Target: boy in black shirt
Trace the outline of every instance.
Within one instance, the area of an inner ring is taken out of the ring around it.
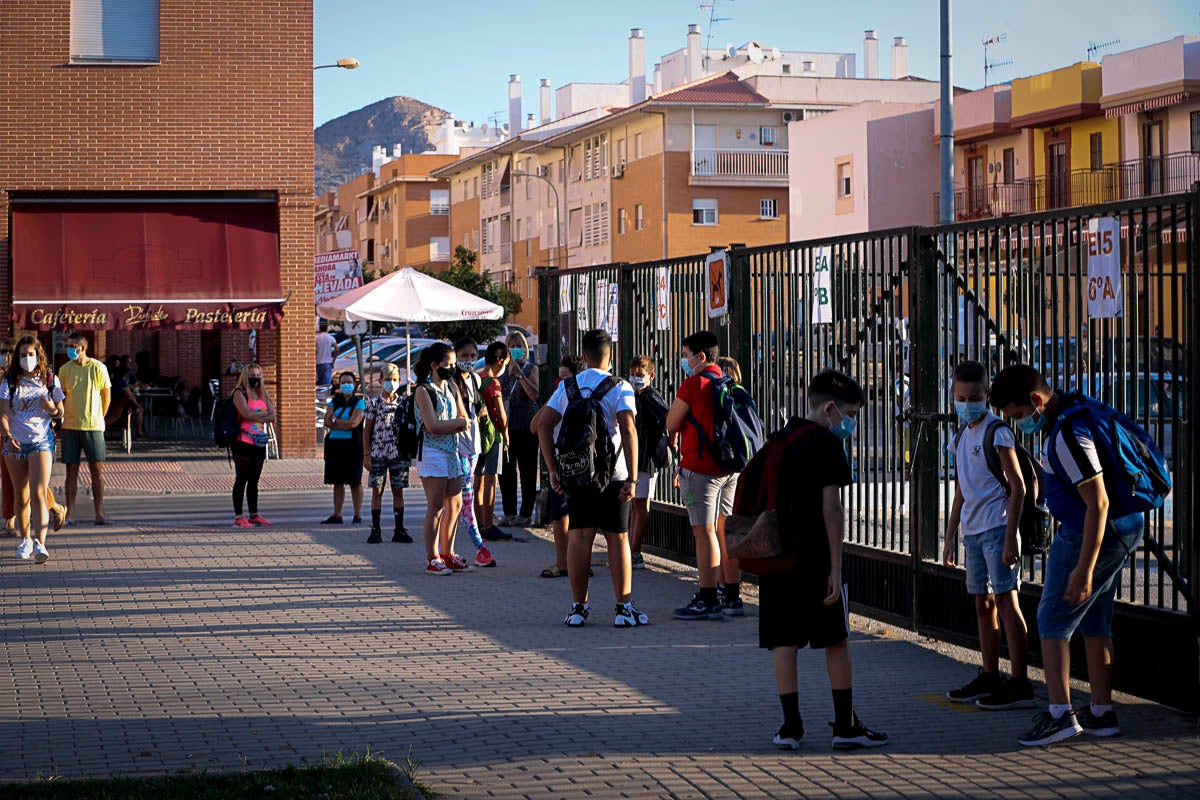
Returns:
[[[836,750],[884,746],[888,740],[885,734],[869,730],[853,711],[847,589],[842,572],[842,542],[845,517],[839,490],[853,482],[843,443],[853,435],[865,395],[853,378],[830,370],[815,376],[807,389],[807,418],[792,418],[783,431],[771,435],[775,441],[790,437],[777,475],[766,478],[785,482],[777,492],[779,529],[789,567],[760,576],[760,647],[772,650],[777,687],[785,720],[773,741],[781,749],[798,749],[804,730],[798,703],[797,655],[800,647],[824,648],[835,710],[832,745]]]

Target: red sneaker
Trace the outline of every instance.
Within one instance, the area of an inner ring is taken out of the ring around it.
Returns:
[[[253,527],[250,521],[248,521],[244,516],[237,516],[233,522],[234,527],[244,528],[248,529]]]
[[[267,520],[260,515],[256,514],[249,518],[249,522],[254,525],[261,526],[272,526],[272,523]]]
[[[441,558],[434,558],[428,560],[425,570],[426,574],[438,576],[446,576],[454,573]]]
[[[498,566],[490,551],[486,546],[480,546],[477,550],[474,562],[476,567],[486,568]]]
[[[458,554],[441,554],[441,558],[450,569],[455,573],[474,571],[474,567]]]

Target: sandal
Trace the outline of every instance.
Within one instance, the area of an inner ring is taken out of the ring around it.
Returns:
[[[559,568],[556,564],[542,570],[541,575],[542,578],[550,578],[567,577],[567,570]]]
[[[54,531],[58,531],[62,528],[66,521],[66,507],[60,504],[57,504],[50,509],[50,522]],[[16,535],[14,530],[13,535]]]

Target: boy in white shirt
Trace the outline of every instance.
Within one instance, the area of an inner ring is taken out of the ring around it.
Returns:
[[[981,363],[965,360],[954,368],[952,390],[956,413],[963,426],[954,439],[957,478],[955,495],[946,530],[943,562],[955,566],[955,536],[961,526],[964,544],[967,593],[974,595],[983,666],[977,677],[964,686],[946,693],[950,700],[993,710],[1034,707],[1034,692],[1027,676],[1028,629],[1019,605],[1020,563],[1018,528],[1026,490],[1017,456],[1014,432],[987,408],[987,376]],[[1013,676],[1006,680],[999,672],[1000,631],[996,612],[1005,627]],[[1007,482],[1007,490],[988,465],[989,437]]]

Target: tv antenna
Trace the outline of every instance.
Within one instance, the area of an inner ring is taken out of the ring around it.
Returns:
[[[1120,38],[1118,37],[1107,41],[1098,43],[1094,41],[1089,41],[1089,45],[1087,49],[1087,61],[1094,61],[1096,57],[1101,51],[1111,49],[1120,44]]]
[[[710,59],[708,54],[711,47],[712,39],[716,25],[722,22],[733,21],[733,17],[721,17],[717,16],[717,7],[719,0],[710,0],[710,2],[700,2],[699,7],[702,15],[706,10],[708,13],[708,19],[707,32],[703,56],[702,57],[702,68],[704,73],[709,72],[709,63]]]
[[[1013,65],[1012,59],[998,60],[993,60],[991,54],[991,50],[1000,44],[1007,41],[1007,33],[1000,33],[983,39],[982,43],[984,54],[984,87],[986,88],[989,84],[989,74],[996,69]]]
[[[507,112],[504,110],[499,110],[491,113],[487,119],[491,123],[494,130],[500,130],[500,129],[507,117]]]

